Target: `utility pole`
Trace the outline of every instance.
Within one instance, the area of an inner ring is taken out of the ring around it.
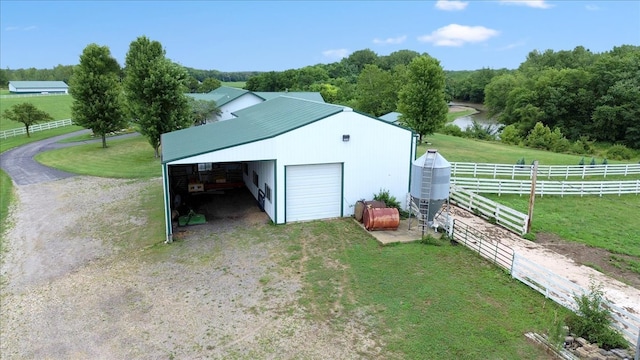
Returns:
[[[535,192],[537,177],[538,166],[538,162],[536,159],[533,164],[532,174],[531,179],[531,188],[529,201],[528,214],[528,218],[527,222],[526,231],[528,234],[531,230],[531,226],[532,222],[534,205],[535,197]]]

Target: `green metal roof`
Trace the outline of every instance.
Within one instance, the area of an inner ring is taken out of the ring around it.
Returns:
[[[222,86],[208,93],[190,93],[184,94],[195,99],[196,100],[215,101],[218,107],[222,106],[240,97],[245,94],[250,93],[250,91],[231,87]]]
[[[221,106],[238,98],[245,94],[250,93],[259,97],[264,100],[271,100],[281,96],[285,96],[321,102],[324,102],[324,100],[319,92],[252,92],[248,90],[230,87],[222,86],[208,93],[190,93],[185,94],[197,100],[215,101],[217,106]]]
[[[271,100],[277,97],[281,96],[285,96],[303,99],[321,102],[325,102],[323,98],[319,92],[252,92],[256,95],[266,100]]]
[[[341,106],[282,96],[272,100],[264,102],[236,112],[237,118],[189,128],[163,134],[161,139],[162,147],[162,162],[164,163],[270,138],[290,131],[343,111],[348,108]]]
[[[379,117],[379,119],[392,123],[398,123],[399,121],[399,117],[401,114],[402,113],[395,112],[391,112],[389,113],[388,113]]]
[[[17,89],[21,89],[44,88],[63,88],[65,89],[69,87],[65,82],[61,81],[9,81],[9,83]]]

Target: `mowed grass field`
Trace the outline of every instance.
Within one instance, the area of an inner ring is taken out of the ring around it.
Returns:
[[[69,95],[49,95],[45,96],[34,96],[16,97],[0,98],[0,131],[16,128],[25,127],[22,123],[17,122],[6,119],[3,115],[4,111],[14,105],[27,102],[32,104],[40,110],[45,111],[53,117],[53,120],[61,120],[71,118],[71,105],[74,99]]]

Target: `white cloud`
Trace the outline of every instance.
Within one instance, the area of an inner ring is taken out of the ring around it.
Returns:
[[[404,35],[394,38],[381,39],[375,38],[373,41],[374,44],[380,44],[384,45],[395,44],[400,44],[404,42],[408,36]]]
[[[29,31],[38,29],[37,28],[37,26],[29,26],[25,28],[24,27],[24,31]]]
[[[499,31],[480,26],[468,26],[456,24],[451,24],[433,31],[430,35],[425,35],[418,37],[418,40],[422,42],[430,42],[437,46],[461,46],[467,43],[474,43],[486,41],[490,38],[498,35]]]
[[[591,11],[597,11],[601,9],[596,5],[595,5],[590,4],[585,6],[586,10]]]
[[[323,56],[330,59],[341,59],[348,56],[350,52],[349,51],[348,49],[329,49],[331,50],[326,50],[322,52]]]
[[[550,4],[544,0],[500,0],[501,3],[510,5],[511,4],[516,5],[520,5],[535,8],[543,9],[547,9],[552,7],[554,6]]]
[[[438,0],[435,5],[436,8],[440,10],[449,11],[456,11],[463,10],[467,7],[468,3],[468,2],[464,1],[448,0]]]
[[[8,26],[10,27],[6,27],[5,30],[6,31],[13,31],[18,30],[21,28],[14,26]]]

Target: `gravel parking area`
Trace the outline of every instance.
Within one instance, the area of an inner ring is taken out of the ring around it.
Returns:
[[[209,358],[240,359],[331,359],[381,358],[381,345],[357,320],[339,328],[312,320],[298,302],[302,286],[301,275],[296,266],[282,266],[288,262],[286,245],[259,211],[230,216],[212,223],[225,226],[203,225],[181,228],[175,243],[168,245],[162,243],[163,238],[138,244],[139,233],[150,221],[147,210],[140,205],[146,189],[161,190],[161,180],[119,180],[88,177],[75,177],[51,182],[17,187],[17,202],[10,214],[11,225],[3,240],[0,322],[0,356],[7,359],[189,359]]]

